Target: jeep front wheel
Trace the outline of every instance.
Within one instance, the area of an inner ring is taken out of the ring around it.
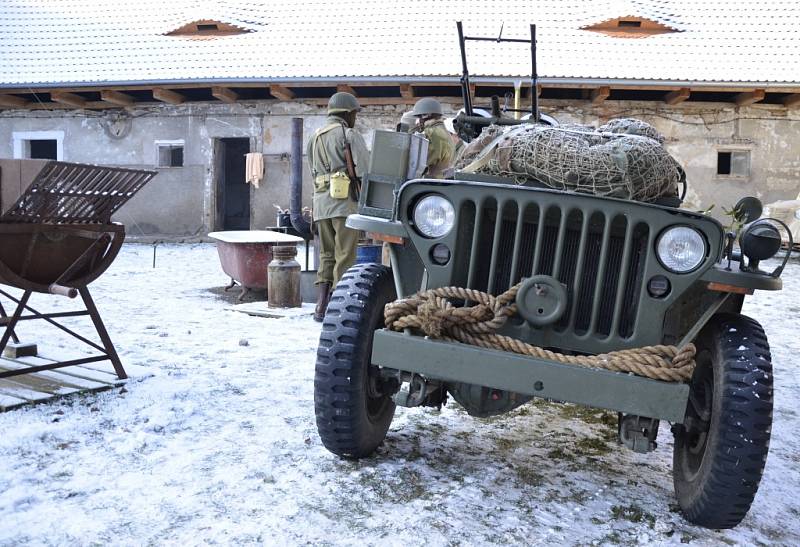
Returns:
[[[396,298],[391,270],[379,264],[359,264],[352,267],[344,274],[333,292],[323,321],[315,368],[314,395],[317,429],[324,446],[333,453],[344,457],[359,458],[371,455],[383,441],[393,418],[395,405],[391,397],[395,382],[381,378],[377,367],[371,366],[372,340],[374,331],[383,325],[384,305]]]
[[[697,366],[692,378],[685,422],[674,426],[675,440],[673,460],[673,476],[676,495],[685,517],[692,523],[712,529],[731,528],[737,525],[747,513],[759,486],[769,446],[772,417],[772,368],[769,346],[762,327],[755,320],[736,314],[721,314],[713,318],[697,339]]]

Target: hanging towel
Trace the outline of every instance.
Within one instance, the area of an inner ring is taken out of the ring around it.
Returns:
[[[256,152],[252,152],[247,154],[246,155],[246,182],[253,184],[255,188],[259,188],[259,184],[264,177],[264,167],[263,154]]]

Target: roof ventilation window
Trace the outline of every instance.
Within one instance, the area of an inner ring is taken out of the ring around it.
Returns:
[[[678,32],[682,30],[655,20],[637,16],[626,16],[607,20],[597,23],[581,27],[581,29],[605,34],[609,36],[621,38],[645,38],[653,35]]]
[[[251,32],[251,30],[244,28],[235,25],[214,20],[198,20],[184,25],[165,34],[168,36],[177,36],[193,38],[211,38],[221,36],[237,35]]]

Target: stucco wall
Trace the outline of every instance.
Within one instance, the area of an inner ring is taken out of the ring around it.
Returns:
[[[215,228],[214,138],[250,137],[252,149],[265,153],[266,177],[259,189],[251,188],[251,228],[258,229],[275,224],[275,204],[287,208],[289,203],[291,117],[304,117],[304,141],[324,122],[325,110],[302,103],[263,103],[166,105],[131,111],[129,128],[124,122],[116,127],[123,135],[115,138],[108,127],[113,112],[46,111],[0,111],[0,158],[14,157],[14,133],[37,131],[63,131],[63,160],[90,163],[152,168],[157,162],[155,140],[184,140],[184,168],[157,168],[159,173],[116,217],[127,225],[130,236],[199,238]],[[794,199],[800,191],[800,114],[774,105],[754,105],[742,108],[714,103],[686,103],[671,107],[659,103],[607,101],[597,107],[586,103],[543,101],[542,108],[560,120],[598,125],[613,117],[638,117],[655,125],[667,138],[668,149],[685,168],[690,185],[688,207],[706,208],[715,203],[715,215],[744,195],[756,195],[766,203],[781,199]],[[751,155],[751,176],[741,180],[716,176],[717,149],[748,149]],[[371,106],[363,110],[356,125],[370,144],[372,128],[393,128],[405,106]],[[306,166],[304,188],[304,205],[310,205],[310,177]]]

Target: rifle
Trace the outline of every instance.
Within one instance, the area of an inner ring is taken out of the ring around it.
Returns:
[[[351,183],[349,187],[350,198],[354,201],[359,202],[361,187],[361,182],[359,178],[356,174],[352,151],[349,141],[347,139],[345,126],[343,124],[342,126],[344,141],[344,151],[347,174],[350,179]]]

